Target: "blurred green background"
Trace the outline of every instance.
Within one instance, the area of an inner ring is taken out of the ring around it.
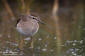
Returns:
[[[85,5],[83,0],[0,0],[0,56],[85,56],[85,25],[84,20],[85,22],[84,13],[84,5]],[[42,21],[46,23],[46,25],[39,24],[40,26],[38,33],[33,36],[33,47],[35,48],[29,48],[31,44],[31,42],[30,37],[27,37],[22,35],[16,31],[16,21],[18,20],[18,16],[22,14],[32,14],[36,16],[39,16]],[[23,40],[25,41],[22,41]]]

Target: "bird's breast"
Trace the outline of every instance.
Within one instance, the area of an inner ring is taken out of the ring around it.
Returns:
[[[19,23],[17,24],[17,28],[18,32],[19,32],[24,35],[28,36],[32,36],[33,35],[37,32],[39,28],[39,24],[37,22],[29,21],[31,22],[27,22]]]

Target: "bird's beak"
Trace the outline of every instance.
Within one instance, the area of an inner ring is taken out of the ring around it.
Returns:
[[[46,23],[42,22],[39,23],[46,25]]]
[[[46,23],[40,20],[39,19],[39,23],[44,24],[42,25],[46,25]]]
[[[44,23],[44,22],[40,20],[40,18],[37,19],[35,18],[38,22],[44,25],[46,25],[46,23]]]

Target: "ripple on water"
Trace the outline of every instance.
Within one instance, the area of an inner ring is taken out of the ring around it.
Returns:
[[[44,52],[48,50],[45,48],[43,48],[42,51],[44,51]]]

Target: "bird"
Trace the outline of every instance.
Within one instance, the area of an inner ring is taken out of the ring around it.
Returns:
[[[18,21],[17,19],[17,23],[16,27],[17,31],[23,35],[30,37],[31,36],[35,35],[36,32],[37,34],[39,27],[38,21],[39,22],[43,24],[43,21],[42,23],[39,17],[37,17],[30,15],[20,15]]]
[[[43,24],[45,23],[41,21],[39,17],[36,17],[32,15],[26,15],[24,14],[19,16],[16,24],[16,28],[19,33],[25,36],[30,37],[31,37],[37,33],[39,29],[39,23],[38,25],[39,21],[42,25]],[[34,43],[30,44],[33,45],[33,44]],[[32,38],[31,39],[32,41]]]

